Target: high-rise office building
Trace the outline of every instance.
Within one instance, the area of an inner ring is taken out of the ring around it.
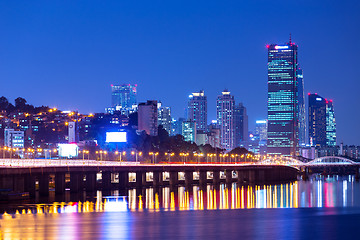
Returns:
[[[123,84],[119,85],[111,85],[112,94],[111,101],[111,106],[113,110],[121,111],[125,114],[131,113],[133,108],[136,107],[137,99],[136,101],[137,89],[137,85],[127,84]]]
[[[158,123],[159,127],[161,124],[163,128],[171,135],[171,126],[172,120],[171,115],[171,111],[170,107],[164,107],[161,102],[158,102],[158,107],[157,105],[158,111]]]
[[[299,146],[303,147],[307,144],[306,137],[306,119],[305,100],[304,89],[303,70],[300,68],[298,68],[297,71],[298,92],[298,105],[297,103],[298,108],[297,112],[298,116],[298,127],[299,131],[298,135],[299,141]]]
[[[189,97],[187,115],[188,113],[188,119],[189,119],[196,122],[197,130],[207,131],[207,98],[205,95],[203,90],[200,90],[202,91],[192,93]]]
[[[336,125],[333,104],[333,102],[326,99],[315,93],[315,94],[308,94],[309,108],[309,137],[311,146],[321,147],[334,146],[336,145]]]
[[[221,132],[219,126],[218,127],[217,123],[212,123],[208,126],[208,130],[206,143],[211,145],[212,147],[217,148],[221,148]]]
[[[157,105],[157,101],[151,100],[149,100],[145,103],[140,103],[138,106],[138,130],[140,130],[145,131],[148,135],[153,136],[157,136],[158,134],[158,116]]]
[[[221,147],[226,149],[227,150],[232,150],[235,146],[235,132],[234,117],[234,113],[235,101],[234,96],[230,95],[229,91],[225,89],[222,93],[222,95],[219,95],[217,99],[217,107],[216,111],[217,117],[217,124],[218,124],[220,128],[221,140]]]
[[[182,135],[182,122],[186,120],[185,118],[180,118],[177,120],[173,118],[172,120],[171,127],[172,125],[171,135],[174,136],[180,134],[178,135]]]
[[[336,125],[334,109],[332,100],[330,100],[325,103],[327,103],[326,110],[326,142],[327,146],[336,146]]]
[[[259,141],[267,141],[267,127],[268,125],[267,120],[256,120],[255,131],[255,136],[258,137]]]
[[[235,139],[234,141],[235,147],[240,146],[240,143],[248,140],[248,117],[247,113],[246,108],[242,103],[238,103],[240,104],[234,106],[234,119],[235,135]]]
[[[326,146],[326,99],[316,94],[309,94],[308,97],[309,108],[308,112],[309,116],[309,133],[310,145],[313,146],[323,147]]]
[[[289,43],[283,45],[273,44],[267,46],[268,50],[268,135],[267,150],[268,154],[279,155],[290,155],[294,156],[298,154],[299,138],[299,119],[298,108],[299,98],[298,100],[299,93],[297,76],[298,62],[297,52],[298,46],[292,43],[291,38]]]
[[[182,136],[183,136],[185,141],[194,142],[196,141],[196,122],[191,120],[187,120],[182,122]]]

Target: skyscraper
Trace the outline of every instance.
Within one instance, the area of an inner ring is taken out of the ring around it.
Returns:
[[[336,125],[334,109],[332,100],[330,100],[325,103],[327,103],[326,108],[326,142],[327,146],[336,146]]]
[[[291,38],[289,43],[282,45],[272,44],[267,46],[268,50],[268,137],[267,148],[268,154],[286,155],[290,155],[294,156],[298,154],[299,122],[298,105],[299,101],[298,97],[299,93],[297,75],[298,64],[297,55],[298,46],[292,43]]]
[[[136,103],[137,85],[126,84],[123,84],[119,85],[111,85],[112,94],[111,101],[111,106],[117,110],[132,109],[135,104],[136,106]]]
[[[148,135],[153,136],[157,136],[158,134],[158,118],[157,105],[157,101],[149,100],[145,103],[140,103],[138,106],[138,130],[142,130],[146,132]]]
[[[158,102],[158,107],[157,105],[158,111],[158,125],[162,125],[162,126],[171,136],[171,126],[172,120],[171,115],[171,111],[170,107],[164,107],[161,102]]]
[[[304,89],[303,70],[300,68],[298,68],[297,71],[298,92],[298,108],[297,112],[298,116],[298,126],[299,132],[298,136],[299,140],[299,146],[305,146],[307,142],[306,139],[306,119],[305,100]]]
[[[196,122],[191,120],[187,120],[182,122],[182,136],[183,136],[185,141],[194,142],[196,141]]]
[[[315,93],[315,94],[308,94],[309,106],[309,133],[310,145],[320,147],[336,146],[336,125],[333,104],[332,100],[328,100]]]
[[[248,139],[248,117],[246,108],[242,103],[238,103],[240,104],[234,106],[234,119],[235,135],[235,139],[234,141],[235,147],[240,146],[240,143],[243,141],[247,141]]]
[[[192,93],[189,97],[188,108],[188,118],[196,123],[197,130],[207,131],[207,98],[205,95],[203,90],[200,90],[202,91]]]
[[[258,120],[256,121],[255,132],[255,136],[259,138],[259,141],[267,141],[267,127],[268,125],[267,120]]]
[[[230,95],[229,91],[225,89],[222,93],[222,95],[219,95],[217,99],[217,107],[216,111],[217,117],[217,124],[218,124],[220,128],[221,140],[221,147],[226,149],[227,150],[231,150],[234,148],[235,144],[235,136],[234,115],[234,111],[235,103],[234,96]]]
[[[326,146],[326,99],[316,94],[309,94],[308,97],[309,108],[308,112],[309,116],[309,133],[310,145],[313,146],[323,147]]]

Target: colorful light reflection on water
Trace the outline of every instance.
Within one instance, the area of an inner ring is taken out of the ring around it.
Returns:
[[[224,184],[217,186],[209,185],[203,188],[196,186],[188,188],[181,186],[174,189],[167,187],[155,189],[151,188],[141,189],[130,189],[127,196],[103,196],[101,191],[97,191],[96,201],[72,202],[55,202],[51,204],[44,204],[24,205],[6,212],[3,217],[19,215],[20,214],[48,214],[71,213],[102,212],[152,211],[172,211],[195,210],[238,209],[269,208],[327,207],[337,207],[360,206],[359,191],[359,183],[354,181],[353,176],[343,177],[334,176],[328,178],[318,177],[314,178],[310,181],[298,181],[286,184],[270,185],[240,186],[235,183],[228,187]],[[117,195],[116,191],[112,194]]]

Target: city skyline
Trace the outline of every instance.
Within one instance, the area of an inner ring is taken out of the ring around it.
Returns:
[[[359,86],[356,70],[359,61],[356,57],[360,50],[357,46],[353,47],[347,40],[360,36],[355,24],[360,21],[356,11],[360,4],[356,2],[334,3],[327,6],[309,1],[300,4],[279,1],[275,4],[265,3],[261,4],[219,3],[212,2],[205,4],[192,3],[190,11],[186,4],[169,3],[162,9],[157,3],[152,6],[145,4],[144,8],[138,7],[131,11],[126,11],[135,6],[112,2],[105,6],[92,7],[75,4],[56,8],[52,5],[19,7],[16,3],[7,3],[2,7],[0,21],[7,23],[1,28],[10,38],[0,40],[3,47],[1,58],[4,63],[0,68],[0,78],[6,82],[2,94],[12,100],[19,96],[26,98],[30,104],[78,110],[82,112],[103,112],[109,105],[110,84],[118,84],[125,83],[138,84],[138,102],[143,102],[149,99],[159,100],[171,108],[175,118],[183,116],[187,98],[190,93],[199,89],[204,89],[208,97],[209,121],[216,118],[215,113],[216,97],[222,89],[228,88],[235,97],[237,102],[243,102],[247,109],[249,117],[249,129],[255,129],[255,120],[266,118],[266,44],[286,42],[291,31],[295,43],[300,47],[300,58],[301,66],[304,70],[305,92],[317,92],[334,99],[336,115],[338,143],[360,145],[360,139],[355,133],[360,132],[360,126],[352,125],[353,119],[358,117],[359,112],[352,113],[352,109],[356,109],[356,90]],[[77,16],[81,12],[91,24],[83,25]],[[259,19],[250,13],[256,10],[263,14]],[[277,16],[270,12],[279,8]],[[341,47],[342,51],[329,51]],[[291,9],[291,16],[285,14]],[[128,22],[128,27],[120,23]],[[283,21],[284,17],[289,17],[287,21]],[[340,65],[338,59],[344,59]],[[221,5],[222,12],[217,11]],[[303,14],[305,10],[310,14]],[[50,18],[47,12],[52,13]]]

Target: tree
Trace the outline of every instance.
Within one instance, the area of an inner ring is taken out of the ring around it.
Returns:
[[[27,101],[23,98],[19,97],[15,99],[15,108],[20,111],[24,110],[26,107],[26,105]]]
[[[6,97],[2,96],[1,98],[0,96],[0,110],[2,111],[6,111],[9,105],[8,99]]]

